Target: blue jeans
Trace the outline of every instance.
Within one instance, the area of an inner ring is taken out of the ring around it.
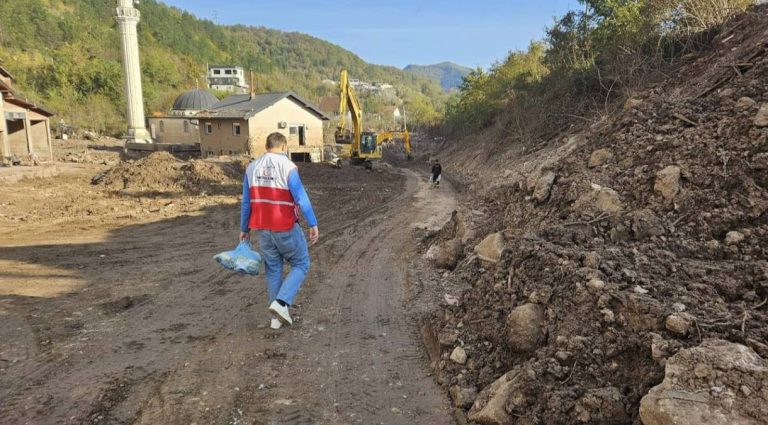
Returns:
[[[270,304],[277,299],[291,305],[303,282],[310,266],[310,261],[306,239],[300,226],[297,222],[292,230],[284,232],[275,232],[267,230],[258,230],[256,234],[265,263],[265,276],[267,283],[269,300]],[[291,268],[288,274],[283,279],[284,263],[289,262]]]

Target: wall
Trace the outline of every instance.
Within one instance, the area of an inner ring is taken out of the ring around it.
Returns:
[[[27,143],[26,135],[23,120],[13,120],[11,121],[7,121],[8,135],[8,139],[10,151],[10,155],[17,155],[21,157],[25,156],[29,153]]]
[[[46,124],[46,121],[30,121],[31,125],[32,145],[33,150],[41,160],[47,160],[51,153],[48,142],[48,132]]]
[[[198,127],[197,120],[195,119],[180,117],[150,117],[147,119],[150,133],[156,143],[194,144],[200,143],[201,134]],[[188,122],[188,132],[184,132],[184,122]],[[163,124],[162,127],[163,131],[161,131],[161,120]]]
[[[243,154],[247,154],[247,142],[249,135],[249,127],[247,121],[240,119],[208,118],[199,118],[199,129],[201,144],[201,151],[203,156],[216,155]],[[241,133],[239,136],[234,136],[232,128],[234,123],[240,123]],[[212,123],[212,134],[206,134],[206,123]]]
[[[7,136],[7,131],[4,110],[4,102],[0,94],[0,163],[4,163],[4,157],[10,156],[10,147],[8,143]]]
[[[285,135],[288,140],[288,152],[311,152],[321,156],[317,160],[321,159],[323,144],[323,121],[314,114],[308,111],[291,99],[285,98],[260,112],[250,120],[250,134],[254,139],[254,144],[258,149],[254,156],[263,153],[265,149],[266,137],[273,132],[279,132]],[[290,132],[290,127],[297,124],[305,126],[306,146],[300,146],[298,135],[291,137]],[[285,122],[289,124],[283,129],[278,128],[278,122]]]
[[[6,101],[4,105],[5,112],[25,113],[30,121],[31,144],[32,150],[40,159],[44,160],[49,158],[51,154],[51,150],[49,128],[45,125],[49,118],[36,112],[27,110],[20,106]],[[5,121],[8,128],[8,141],[11,155],[25,156],[29,154],[29,148],[27,140],[27,136],[24,125],[24,120]]]

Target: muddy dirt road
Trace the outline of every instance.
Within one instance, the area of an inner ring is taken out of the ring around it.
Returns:
[[[98,167],[84,165],[77,173],[52,179],[23,181],[16,186],[0,188],[0,401],[0,417],[3,424],[378,424],[451,424],[448,400],[431,377],[415,323],[408,310],[406,269],[414,247],[414,225],[433,225],[451,216],[451,189],[443,188],[437,201],[423,202],[431,194],[423,178],[410,171],[377,173],[309,167],[301,169],[321,222],[322,243],[312,249],[313,265],[294,312],[295,326],[275,332],[267,328],[264,279],[237,276],[219,269],[210,257],[233,244],[237,234],[238,208],[235,197],[222,195],[190,196],[166,193],[132,198],[89,186],[89,180]]]

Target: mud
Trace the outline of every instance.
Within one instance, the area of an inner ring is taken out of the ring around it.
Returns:
[[[27,180],[0,187],[0,415],[8,424],[284,424],[417,423],[446,424],[451,422],[447,398],[434,383],[409,307],[407,266],[415,245],[413,221],[434,221],[446,208],[418,201],[428,187],[420,176],[382,166],[371,174],[359,168],[337,169],[311,163],[299,167],[320,221],[321,242],[311,249],[313,266],[293,312],[297,325],[275,333],[268,328],[264,280],[231,274],[218,267],[211,256],[236,244],[239,218],[238,196],[230,195],[241,178],[224,165],[197,161],[190,162],[156,154],[145,159],[111,165],[89,162],[76,163],[72,171],[50,179]],[[104,174],[115,178],[93,186],[91,178]],[[206,182],[189,190],[188,182],[198,175]]]

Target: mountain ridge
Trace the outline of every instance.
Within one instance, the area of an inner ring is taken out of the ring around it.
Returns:
[[[455,63],[450,61],[444,61],[439,63],[430,65],[423,65],[411,64],[406,66],[402,71],[416,75],[426,77],[439,82],[444,90],[452,90],[458,88],[461,84],[464,77],[470,73],[472,69]]]

